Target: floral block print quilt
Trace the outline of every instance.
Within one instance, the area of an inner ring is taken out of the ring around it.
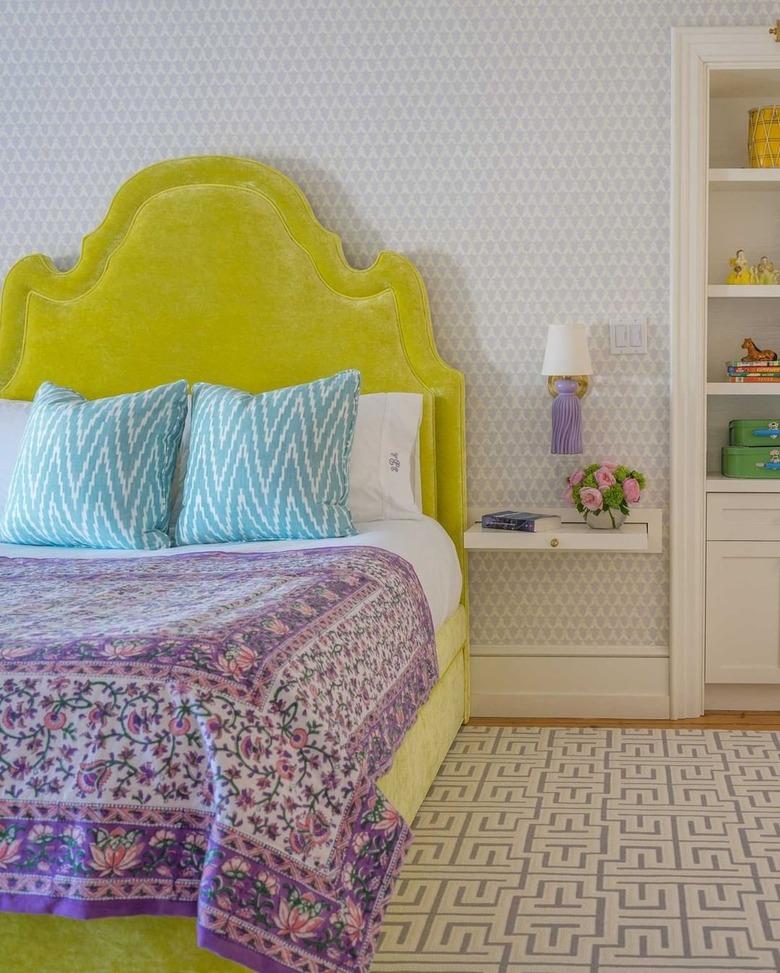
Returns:
[[[428,604],[411,565],[384,550],[358,547],[263,553],[193,553],[167,557],[87,560],[7,558],[0,562],[0,907],[10,911],[53,912],[79,918],[146,913],[197,915],[199,944],[262,973],[350,973],[368,970],[384,907],[409,838],[409,829],[375,785],[437,678],[434,635]]]

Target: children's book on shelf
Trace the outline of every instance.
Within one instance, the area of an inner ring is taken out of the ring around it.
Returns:
[[[506,510],[484,515],[481,519],[481,526],[485,529],[510,530],[528,532],[543,532],[560,528],[561,520],[560,516],[521,511]]]
[[[780,362],[771,360],[746,362],[739,360],[726,362],[726,372],[729,381],[738,383],[763,382],[780,382]]]

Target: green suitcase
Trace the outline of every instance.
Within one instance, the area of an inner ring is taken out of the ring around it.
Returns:
[[[729,442],[731,446],[768,446],[780,441],[780,419],[734,419],[729,422]]]
[[[750,478],[780,478],[780,440],[776,446],[727,446],[722,448],[722,474],[727,477]]]

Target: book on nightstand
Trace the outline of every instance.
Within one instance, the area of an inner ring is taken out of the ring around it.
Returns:
[[[561,517],[554,515],[540,514],[522,511],[514,511],[509,510],[483,515],[481,519],[481,525],[483,529],[510,530],[528,532],[543,532],[557,529],[561,527]]]

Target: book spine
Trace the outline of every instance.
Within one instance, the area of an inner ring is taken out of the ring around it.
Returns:
[[[499,520],[493,520],[489,518],[483,518],[482,523],[482,527],[486,529],[496,529],[523,532],[536,532],[535,522],[530,521],[516,521],[512,522]]]
[[[535,518],[519,518],[507,515],[487,514],[482,517],[483,522],[488,521],[495,523],[500,523],[512,525],[519,523],[526,524],[535,522]]]
[[[736,361],[727,361],[725,364],[727,368],[752,368],[756,367],[761,368],[780,368],[780,360],[767,359],[765,360],[759,360],[744,362],[740,360]]]
[[[764,365],[752,365],[743,367],[735,366],[727,366],[727,371],[737,373],[761,371],[762,372],[769,372],[780,371],[780,366]]]
[[[729,376],[728,381],[732,383],[780,383],[780,376],[750,375],[752,376]]]
[[[762,375],[780,375],[780,369],[758,368],[742,369],[728,368],[726,372],[730,375],[751,375],[755,374]]]

